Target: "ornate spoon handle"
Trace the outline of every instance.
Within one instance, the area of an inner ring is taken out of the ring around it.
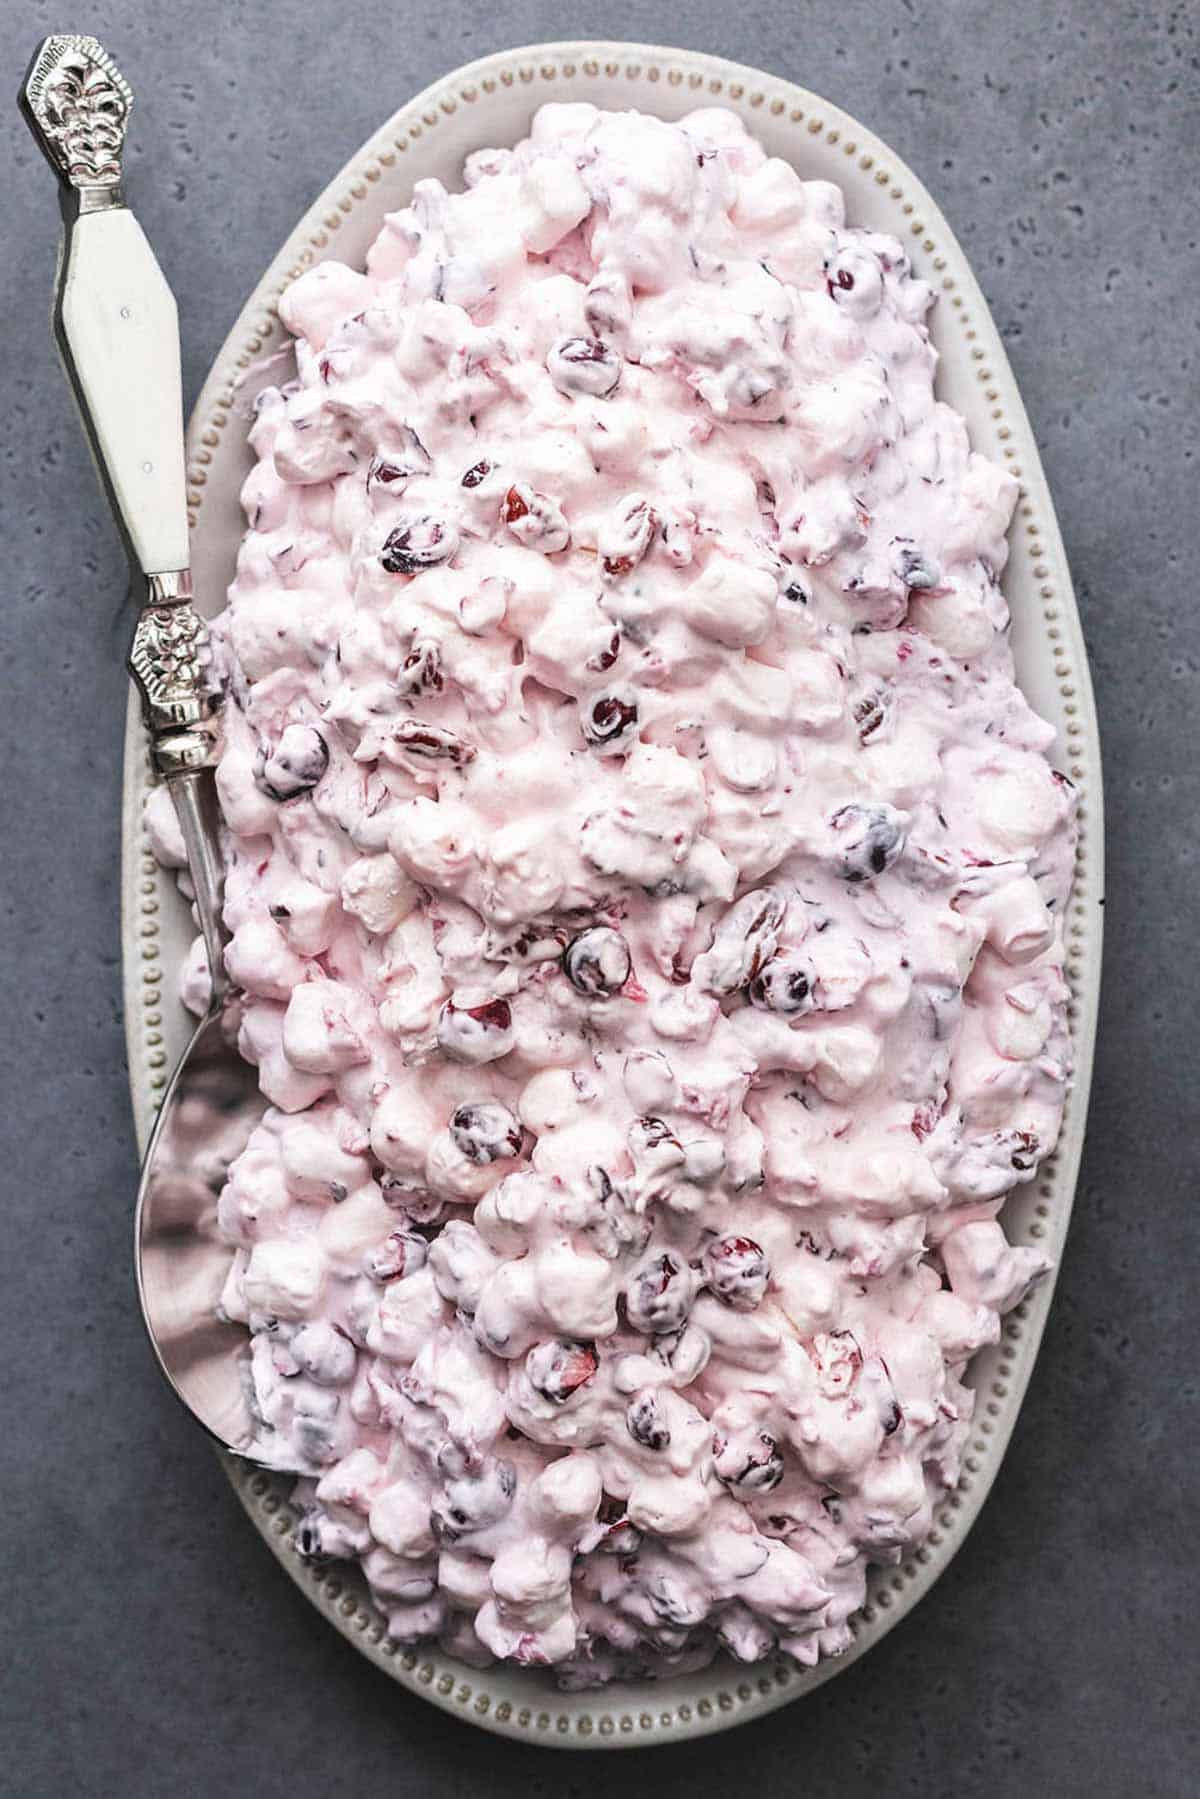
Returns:
[[[155,768],[169,782],[180,820],[216,996],[224,989],[220,918],[220,871],[210,774],[213,763],[212,702],[205,681],[206,633],[193,606],[185,490],[180,352],[176,302],[147,240],[122,194],[121,157],[133,94],[107,51],[91,36],[55,35],[45,39],[33,58],[19,100],[34,136],[58,176],[64,224],[54,312],[55,336],[106,492],[126,545],[143,600],[128,663],[141,695]]]

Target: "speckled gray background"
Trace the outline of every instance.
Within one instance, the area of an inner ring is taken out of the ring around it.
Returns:
[[[877,129],[932,187],[973,260],[1006,341],[1041,445],[1078,586],[1104,730],[1110,842],[1107,981],[1090,1137],[1074,1230],[1040,1364],[1008,1458],[980,1524],[941,1585],[876,1651],[811,1698],[721,1740],[612,1758],[568,1758],[498,1742],[408,1696],[358,1658],[274,1567],[201,1441],[157,1381],[136,1316],[128,1263],[134,1155],[126,1095],[117,964],[117,814],[125,641],[122,565],[46,335],[56,224],[53,184],[11,106],[0,113],[6,183],[0,230],[3,384],[0,412],[0,717],[3,1262],[0,1308],[0,1507],[9,1568],[0,1592],[7,1666],[0,1684],[0,1790],[15,1796],[438,1794],[850,1799],[857,1795],[1184,1795],[1199,1785],[1194,1691],[1196,1307],[1185,1292],[1196,1243],[1197,818],[1200,813],[1197,431],[1198,7],[1159,0],[989,0],[693,0],[692,5],[373,0],[96,0],[83,12],[1,0],[0,91],[13,92],[35,42],[49,29],[94,29],[114,51],[139,93],[128,186],[181,302],[189,400],[259,271],[312,197],[382,118],[433,77],[487,50],[569,34],[673,40],[757,64],[819,91]]]

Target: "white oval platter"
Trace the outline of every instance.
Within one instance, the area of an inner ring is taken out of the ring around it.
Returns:
[[[521,139],[536,107],[549,100],[583,100],[676,118],[703,104],[735,109],[772,154],[788,159],[804,177],[832,180],[844,190],[850,222],[895,234],[909,246],[916,271],[939,292],[930,327],[940,355],[938,394],[966,417],[974,446],[1010,469],[1022,484],[1005,583],[1019,680],[1033,705],[1058,728],[1057,764],[1080,789],[1079,857],[1066,934],[1076,1072],[1056,1153],[1009,1201],[1004,1216],[1009,1236],[1061,1255],[1082,1149],[1099,992],[1103,885],[1103,832],[1099,743],[1083,639],[1060,533],[1026,413],[987,304],[946,221],[925,188],[880,139],[818,96],[764,73],[705,55],[663,47],[591,41],[539,45],[487,57],[448,75],[401,109],[360,149],[296,226],[233,326],[195,406],[187,441],[193,564],[201,609],[211,614],[222,607],[243,528],[237,493],[253,461],[245,443],[247,410],[234,391],[246,369],[286,342],[274,305],[289,280],[328,255],[359,266],[386,213],[405,204],[416,179],[434,176],[455,187],[468,152]],[[542,1672],[500,1666],[479,1672],[430,1649],[391,1642],[355,1570],[306,1565],[294,1550],[287,1481],[225,1461],[226,1470],[255,1528],[319,1610],[367,1657],[407,1687],[457,1716],[510,1737],[561,1747],[612,1748],[697,1737],[751,1719],[809,1691],[861,1656],[927,1592],[959,1547],[991,1486],[1020,1409],[1052,1298],[1051,1278],[1007,1316],[1001,1342],[976,1356],[970,1378],[980,1397],[960,1485],[943,1503],[928,1542],[898,1568],[874,1571],[849,1653],[807,1672],[783,1662],[744,1667],[722,1660],[700,1673],[656,1683],[564,1695]],[[192,934],[187,908],[150,855],[140,819],[149,777],[141,720],[132,701],[127,722],[123,811],[122,927],[128,1060],[136,1129],[143,1150],[160,1097],[191,1026],[176,996],[177,974]]]

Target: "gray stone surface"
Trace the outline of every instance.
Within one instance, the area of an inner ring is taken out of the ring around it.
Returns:
[[[129,185],[180,296],[190,396],[262,266],[313,195],[383,116],[435,75],[487,49],[576,32],[679,41],[736,56],[807,84],[873,125],[933,187],[974,262],[1007,343],[1043,450],[1081,597],[1105,737],[1110,849],[1108,977],[1088,1157],[1056,1307],[1021,1423],[988,1509],[953,1568],[908,1622],[819,1694],[747,1730],[701,1745],[584,1762],[498,1743],[410,1698],[354,1655],[272,1565],[203,1444],[157,1382],[136,1317],[127,1250],[135,1163],[124,1079],[116,937],[118,761],[124,690],[121,562],[45,332],[56,228],[52,183],[10,106],[0,116],[7,184],[0,236],[4,374],[0,445],[3,894],[0,1164],[6,1181],[0,1359],[7,1669],[0,1687],[1,1789],[15,1795],[433,1793],[740,1795],[1174,1795],[1196,1790],[1196,1711],[1187,1671],[1194,1600],[1196,1312],[1185,1291],[1195,1232],[1196,829],[1200,764],[1197,482],[1197,7],[1156,0],[1029,0],[1020,8],[962,0],[739,1],[738,5],[446,0],[427,10],[386,0],[210,0],[203,5],[97,0],[84,13],[4,0],[0,36],[6,94],[43,31],[81,23],[109,42],[140,93]]]

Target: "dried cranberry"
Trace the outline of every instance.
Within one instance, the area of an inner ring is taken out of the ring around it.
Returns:
[[[940,1107],[933,1103],[929,1103],[914,1110],[910,1126],[912,1133],[920,1143],[935,1129],[940,1115]]]
[[[383,751],[393,760],[406,755],[421,761],[444,761],[455,767],[462,767],[475,760],[477,753],[476,747],[449,730],[413,719],[404,719],[391,728]]]
[[[867,250],[844,246],[826,269],[826,289],[836,304],[847,306],[854,318],[865,319],[877,312],[883,297],[883,265],[879,256]]]
[[[398,686],[403,692],[440,691],[444,688],[444,676],[442,670],[440,649],[437,643],[432,641],[419,641],[413,645],[403,662]]]
[[[854,704],[853,715],[858,728],[859,741],[866,744],[884,724],[891,698],[885,689],[876,689],[860,697]]]
[[[669,978],[673,985],[684,986],[690,984],[692,969],[691,964],[687,962],[684,952],[680,950],[675,952],[672,958],[671,969]]]
[[[494,465],[486,459],[482,459],[466,471],[461,480],[461,484],[464,488],[471,489],[477,488],[493,470]]]
[[[366,478],[366,483],[368,494],[376,487],[383,487],[393,489],[404,486],[414,475],[426,472],[423,469],[373,456],[369,463]]]
[[[518,487],[514,485],[508,489],[502,504],[501,515],[503,522],[511,524],[526,516],[530,510],[528,500]]]

